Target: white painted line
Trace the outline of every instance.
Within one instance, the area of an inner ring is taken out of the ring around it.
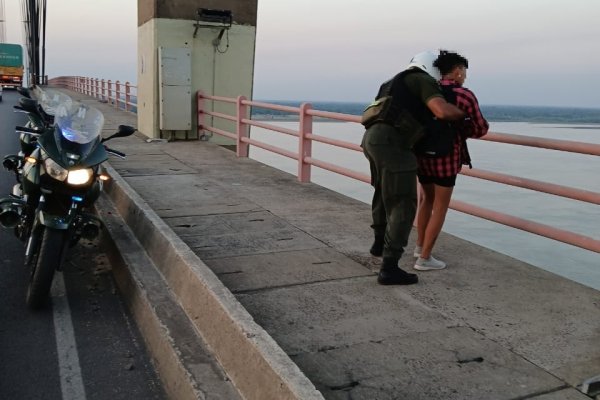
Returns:
[[[64,278],[62,272],[56,272],[51,290],[55,332],[62,394],[63,400],[85,400],[85,390],[82,378],[71,315],[65,288]]]

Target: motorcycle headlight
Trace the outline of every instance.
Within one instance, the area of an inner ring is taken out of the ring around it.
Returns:
[[[56,180],[63,181],[69,176],[69,171],[59,165],[50,158],[46,158],[44,161],[44,165],[46,173]]]
[[[88,183],[93,176],[93,172],[91,168],[84,169],[80,169],[68,171],[67,183],[74,185],[82,185]]]

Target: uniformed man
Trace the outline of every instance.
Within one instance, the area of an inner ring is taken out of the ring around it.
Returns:
[[[457,120],[464,117],[464,112],[446,101],[438,85],[440,75],[433,63],[438,56],[437,52],[427,51],[414,56],[406,69],[382,85],[376,100],[387,99],[381,113],[372,124],[368,125],[362,143],[363,151],[370,163],[371,183],[375,190],[372,203],[373,228],[375,239],[370,251],[375,256],[384,256],[378,276],[378,283],[385,285],[401,285],[418,283],[417,274],[408,273],[398,267],[398,262],[404,251],[415,217],[417,202],[417,192],[416,179],[417,163],[412,147],[424,133],[429,122],[436,118],[443,120]]]

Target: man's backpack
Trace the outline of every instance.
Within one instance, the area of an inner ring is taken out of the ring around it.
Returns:
[[[441,120],[433,118],[425,124],[425,135],[415,144],[414,148],[415,154],[424,157],[434,158],[446,156],[453,151],[455,141],[458,134],[457,130],[453,127],[451,123],[446,121]],[[456,104],[456,94],[453,90],[454,86],[445,86],[441,87],[442,91],[447,102]]]
[[[434,158],[442,157],[450,154],[453,150],[455,140],[457,136],[457,130],[448,122],[437,119],[433,119],[426,125],[424,136],[415,144],[414,149],[415,154],[425,157]]]

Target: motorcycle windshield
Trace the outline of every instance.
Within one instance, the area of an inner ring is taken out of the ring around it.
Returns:
[[[43,90],[39,89],[36,93],[38,100],[38,102],[46,114],[53,116],[55,115],[59,107],[72,107],[73,100],[68,96],[59,91],[52,89],[47,88]]]
[[[98,137],[90,142],[86,143],[78,143],[67,139],[58,125],[55,125],[54,135],[44,139],[40,138],[38,142],[42,148],[46,151],[51,158],[65,168],[95,165],[97,158],[95,155],[97,151],[103,152],[104,148],[100,143],[100,138]]]
[[[100,137],[104,122],[103,114],[98,110],[85,104],[78,102],[73,102],[69,104],[63,104],[56,108],[55,123],[59,128],[62,135],[66,140],[82,145],[94,142],[96,138]]]
[[[56,148],[58,154],[54,155],[53,158],[57,157],[64,166],[80,165],[85,164],[88,158],[100,143],[100,136],[104,122],[104,117],[100,111],[83,103],[77,102],[73,102],[70,104],[64,104],[56,108],[54,119],[55,130],[54,131],[54,141]]]

